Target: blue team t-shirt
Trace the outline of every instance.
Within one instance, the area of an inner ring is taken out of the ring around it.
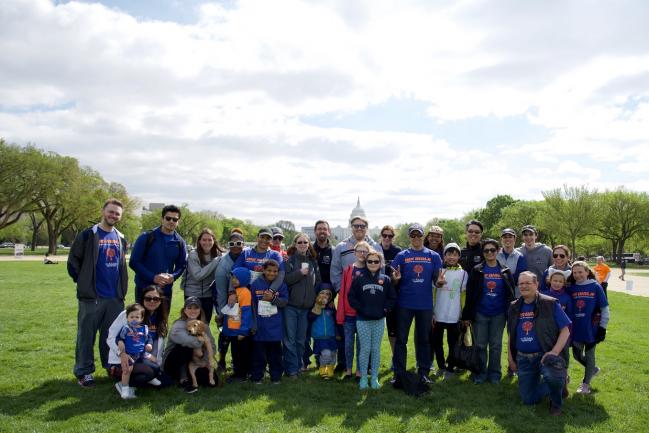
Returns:
[[[144,354],[146,344],[152,344],[151,338],[146,325],[141,324],[134,327],[127,325],[123,326],[116,338],[116,342],[123,341],[125,346],[125,352],[130,355],[137,357]]]
[[[244,267],[252,271],[252,277],[251,282],[257,279],[263,271],[263,263],[268,259],[272,259],[278,262],[280,271],[285,271],[284,261],[279,252],[269,249],[262,253],[257,252],[256,248],[245,248],[233,266],[233,269],[239,267]]]
[[[516,334],[516,350],[522,353],[530,353],[541,352],[542,350],[536,334],[534,319],[534,312],[535,302],[528,304],[523,302],[520,311]],[[555,302],[553,310],[553,318],[558,328],[562,329],[572,323],[563,310],[558,302]]]
[[[550,289],[549,290],[540,292],[543,294],[554,298],[558,300],[560,305],[563,310],[568,316],[568,317],[572,317],[572,300],[571,296],[567,293],[566,289],[562,289],[561,291],[557,291]]]
[[[483,271],[484,278],[482,288],[482,295],[477,310],[480,314],[490,317],[505,313],[506,307],[506,300],[504,288],[504,281],[501,272],[501,268],[497,266],[493,267],[484,264]]]
[[[596,309],[601,309],[608,306],[608,302],[601,286],[594,280],[588,280],[584,283],[580,284],[576,283],[569,287],[568,292],[572,299],[572,319],[573,323],[572,336],[572,340],[576,342],[587,343],[591,343],[595,341],[596,332],[599,322],[595,314]]]
[[[117,287],[119,283],[119,267],[121,250],[120,239],[115,229],[108,232],[97,227],[98,243],[98,257],[96,267],[96,288],[98,297],[103,298],[115,298],[117,295]]]
[[[408,248],[398,253],[392,261],[392,268],[400,267],[401,277],[399,284],[398,301],[398,305],[403,308],[418,310],[429,310],[433,308],[433,275],[439,272],[442,266],[441,258],[437,253],[427,248],[420,250],[415,250]]]

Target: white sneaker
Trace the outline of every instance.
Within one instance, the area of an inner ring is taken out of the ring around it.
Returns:
[[[159,386],[161,385],[161,381],[159,379],[155,378],[154,378],[149,381],[148,380],[148,384],[155,386]]]
[[[590,394],[591,392],[591,390],[589,384],[583,383],[582,382],[576,391],[576,393],[581,394]]]
[[[120,383],[120,395],[122,399],[127,399],[131,398],[130,395],[130,388],[129,386],[125,386]]]
[[[115,387],[118,393],[121,397],[123,387],[121,383],[119,381],[115,383]]]
[[[136,397],[135,393],[136,389],[135,387],[129,387],[128,390],[129,391],[128,396],[129,399],[135,399]]]

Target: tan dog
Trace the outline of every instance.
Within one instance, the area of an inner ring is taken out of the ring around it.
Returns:
[[[198,387],[195,371],[199,368],[208,368],[209,382],[212,386],[216,385],[214,378],[214,367],[213,363],[214,359],[214,352],[211,344],[207,337],[206,331],[208,326],[200,320],[188,320],[186,327],[188,333],[196,337],[202,342],[202,346],[193,350],[192,360],[190,362],[188,368],[193,387]]]

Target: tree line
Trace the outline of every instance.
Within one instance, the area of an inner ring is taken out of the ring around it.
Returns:
[[[159,222],[159,212],[141,211],[142,202],[128,194],[126,187],[118,183],[105,181],[93,168],[81,166],[76,158],[42,150],[32,145],[20,146],[0,140],[0,240],[26,242],[33,250],[36,245],[46,243],[49,254],[55,254],[59,243],[69,244],[79,231],[98,221],[100,208],[107,198],[116,197],[124,203],[124,215],[118,227],[131,242],[142,231],[157,226]],[[518,230],[527,223],[536,226],[541,240],[550,245],[562,243],[570,246],[575,255],[607,254],[617,260],[629,248],[643,253],[649,250],[649,244],[645,237],[649,227],[649,196],[644,192],[629,191],[623,187],[612,190],[600,191],[583,186],[565,186],[543,192],[543,199],[535,201],[513,199],[510,195],[499,195],[489,200],[484,207],[472,210],[460,218],[432,218],[425,226],[438,225],[444,229],[446,242],[465,243],[464,224],[471,219],[479,219],[486,228],[482,238],[491,237],[498,239],[503,228],[510,227]],[[178,226],[179,233],[192,245],[201,228],[210,227],[223,242],[235,226],[243,229],[247,241],[253,241],[259,227],[251,221],[228,217],[214,211],[192,211],[183,203],[182,208],[183,223]],[[287,243],[298,231],[291,221],[281,220],[273,224],[283,229]],[[396,225],[396,243],[403,246],[408,245],[407,228],[411,222]]]

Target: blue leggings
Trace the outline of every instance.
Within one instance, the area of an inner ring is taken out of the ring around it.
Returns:
[[[377,320],[357,320],[356,325],[360,346],[360,352],[358,358],[359,369],[362,376],[367,376],[368,370],[368,364],[371,356],[371,364],[372,377],[377,378],[380,365],[380,354],[381,346],[385,325],[385,318]]]

